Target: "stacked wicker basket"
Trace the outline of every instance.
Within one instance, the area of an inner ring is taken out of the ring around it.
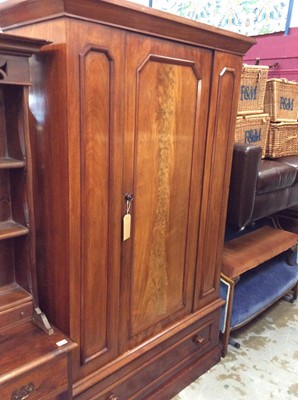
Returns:
[[[264,104],[267,80],[269,67],[265,66],[257,66],[243,65],[242,69],[240,89],[235,134],[235,142],[247,143],[260,146],[262,147],[262,157],[265,157],[266,153],[266,147],[270,121],[269,114],[265,112]]]
[[[270,116],[270,126],[267,143],[266,153],[266,157],[272,158],[276,158],[284,156],[298,155],[298,125],[297,121],[298,117],[298,83],[284,79],[269,79],[267,82],[265,98],[265,110]]]

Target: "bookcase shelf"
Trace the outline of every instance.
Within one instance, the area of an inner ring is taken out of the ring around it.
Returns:
[[[16,307],[24,304],[28,302],[32,301],[32,295],[23,289],[22,287],[15,283],[13,283],[2,288],[0,298],[0,313],[7,310],[12,307]]]
[[[15,159],[7,157],[5,158],[1,158],[0,161],[0,169],[11,169],[24,168],[26,164],[25,165],[25,161]]]
[[[17,222],[10,220],[11,221],[0,222],[0,240],[2,240],[21,236],[26,235],[29,233],[29,229],[22,225],[17,223]]]

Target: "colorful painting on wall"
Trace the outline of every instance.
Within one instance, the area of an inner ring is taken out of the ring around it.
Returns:
[[[155,8],[211,25],[249,36],[253,36],[270,33],[284,31],[286,26],[290,0],[196,0],[151,0],[147,4]],[[144,1],[135,1],[144,4]]]

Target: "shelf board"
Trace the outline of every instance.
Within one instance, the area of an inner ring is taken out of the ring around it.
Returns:
[[[16,283],[12,283],[12,284],[0,287],[0,313],[6,310],[13,308],[29,302],[32,301],[32,295],[26,291]]]
[[[10,238],[22,236],[28,234],[29,230],[24,226],[15,222],[15,221],[10,220],[8,221],[0,222],[0,240],[8,239]]]
[[[25,161],[21,160],[19,160],[7,157],[8,158],[0,158],[0,169],[10,169],[23,168],[25,165]]]

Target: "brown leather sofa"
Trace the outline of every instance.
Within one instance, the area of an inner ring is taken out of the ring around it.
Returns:
[[[279,212],[288,208],[298,206],[298,156],[290,156],[277,159],[261,159],[261,147],[245,144],[235,143],[234,148],[228,208],[227,223],[234,229],[241,230],[251,223]]]

